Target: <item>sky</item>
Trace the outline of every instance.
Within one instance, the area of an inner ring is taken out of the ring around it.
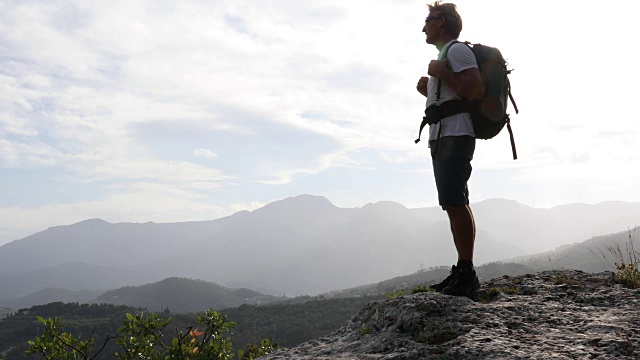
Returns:
[[[98,217],[110,222],[173,222],[217,219],[241,210],[253,210],[277,200],[304,194],[322,195],[339,207],[358,207],[381,201],[395,201],[411,208],[438,205],[427,143],[414,144],[426,101],[414,87],[438,52],[421,33],[428,2],[399,0],[250,0],[180,1],[150,0],[120,1],[0,0],[0,245],[52,227]],[[512,92],[521,113],[510,111],[519,159],[513,161],[507,131],[490,140],[478,140],[469,187],[471,203],[494,198],[508,198],[540,209],[570,203],[597,203],[605,201],[640,202],[640,130],[636,108],[640,73],[635,68],[638,3],[559,0],[549,4],[529,1],[461,0],[456,2],[464,23],[460,39],[497,47],[509,63]]]

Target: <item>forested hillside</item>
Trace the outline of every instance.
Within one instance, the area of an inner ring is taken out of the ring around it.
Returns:
[[[344,324],[364,306],[371,301],[382,299],[385,296],[365,296],[367,297],[326,299],[318,298],[302,303],[282,303],[263,306],[243,305],[237,308],[220,311],[238,324],[231,339],[235,343],[244,344],[261,337],[271,338],[283,346],[289,347],[328,334]]]
[[[640,230],[636,228],[629,230],[607,235],[593,237],[583,242],[567,245],[552,251],[525,257],[516,260],[527,266],[536,270],[551,269],[574,269],[589,272],[615,271],[614,262],[622,262],[618,255],[622,255],[626,258],[635,251],[640,250],[640,244],[636,244],[636,237],[640,236]],[[621,254],[616,254],[610,251],[610,249],[619,249]],[[625,259],[625,263],[631,263],[630,259]]]
[[[36,316],[49,317],[60,317],[65,320],[67,326],[63,329],[86,340],[92,333],[98,344],[102,344],[109,334],[115,334],[117,328],[121,326],[127,312],[134,313],[142,310],[123,306],[106,305],[91,304],[93,305],[72,303],[65,304],[58,302],[20,310],[12,316],[3,320],[0,327],[0,352],[6,360],[15,360],[22,359],[21,350],[25,350],[28,346],[25,342],[43,333],[43,325],[37,321]]]
[[[345,299],[328,299],[316,298],[310,301],[285,303],[264,306],[244,305],[237,308],[224,309],[219,311],[237,324],[231,336],[231,341],[235,348],[242,348],[248,343],[257,341],[262,338],[271,338],[276,342],[286,346],[294,346],[306,341],[322,336],[338,328],[351,318],[365,303],[382,298],[381,296]],[[52,303],[21,310],[15,315],[3,320],[0,329],[0,353],[8,360],[22,360],[20,349],[27,349],[26,341],[32,339],[43,332],[43,326],[37,321],[36,316],[61,318],[66,324],[65,330],[86,340],[92,333],[100,347],[108,335],[114,335],[126,318],[126,313],[149,313],[145,310],[125,306],[67,303]],[[185,329],[190,326],[197,325],[196,314],[190,313],[186,314],[170,313],[166,311],[158,314],[165,318],[172,317],[174,322],[168,327],[169,335],[175,334],[175,329]],[[96,359],[112,359],[112,355],[117,348],[112,340]]]

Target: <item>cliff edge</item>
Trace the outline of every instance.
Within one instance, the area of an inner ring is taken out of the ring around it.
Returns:
[[[514,277],[504,276],[483,283],[481,289],[474,298],[454,297],[432,292],[417,293],[368,304],[340,329],[324,337],[304,343],[294,348],[279,350],[265,357],[264,360],[327,359],[374,359],[378,360],[461,359],[640,359],[640,289],[628,289],[616,283],[612,272],[592,274],[578,271],[547,271]]]

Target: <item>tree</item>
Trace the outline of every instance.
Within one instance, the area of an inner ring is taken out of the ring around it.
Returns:
[[[72,335],[71,333],[61,332],[63,324],[61,320],[57,318],[50,318],[45,320],[42,316],[37,316],[38,321],[45,325],[44,334],[37,337],[33,340],[28,341],[29,347],[26,352],[27,355],[38,354],[44,359],[49,360],[86,360],[91,359],[90,352],[94,344],[94,339],[82,340]]]
[[[30,341],[26,354],[31,355],[35,354],[46,360],[91,360],[103,351],[108,341],[113,339],[122,350],[114,353],[115,358],[123,360],[149,359],[154,360],[184,359],[203,360],[227,360],[235,356],[228,336],[236,324],[228,321],[226,316],[211,309],[196,318],[202,330],[191,326],[183,330],[175,329],[175,337],[167,337],[165,329],[172,323],[172,318],[164,319],[153,313],[149,315],[127,313],[123,324],[118,330],[116,336],[108,336],[101,348],[92,354],[95,342],[92,335],[89,340],[84,340],[62,331],[63,323],[59,318],[45,319],[38,315],[38,320],[45,325],[44,334]],[[249,344],[246,349],[238,351],[238,359],[253,359],[271,352],[280,347],[267,338],[257,343]]]

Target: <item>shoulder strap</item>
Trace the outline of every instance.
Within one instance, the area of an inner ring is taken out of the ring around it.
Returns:
[[[440,96],[441,92],[442,82],[440,78],[438,78],[438,82],[436,94],[436,101],[435,105],[438,106],[440,105]],[[438,129],[438,133],[435,142],[434,147],[435,145],[435,154],[437,157],[437,154],[439,150],[439,141],[441,136],[442,124],[439,124]],[[441,60],[447,59],[449,49],[455,44],[460,42],[456,40],[449,45],[449,46],[444,49],[444,52]]]
[[[436,93],[436,101],[435,106],[439,106],[442,82],[440,78],[438,78],[438,81]],[[426,116],[424,116],[420,126],[418,138],[414,141],[417,144],[422,139],[420,139],[423,128],[427,125],[428,121]],[[448,52],[451,46],[457,43],[459,43],[459,41],[455,40],[448,46],[444,49],[442,60],[447,58]],[[438,132],[437,140],[436,141],[440,139],[440,135],[441,125]]]
[[[438,78],[438,82],[436,94],[436,105],[439,105],[440,96],[441,92],[441,87],[442,83],[440,79],[441,78]],[[460,42],[456,40],[449,45],[449,46],[444,49],[444,52],[441,60],[447,59],[449,49],[455,44]]]
[[[453,40],[450,45],[445,48],[442,59],[446,59],[447,58],[449,49],[455,44],[457,43],[461,43],[461,42],[457,40]]]

